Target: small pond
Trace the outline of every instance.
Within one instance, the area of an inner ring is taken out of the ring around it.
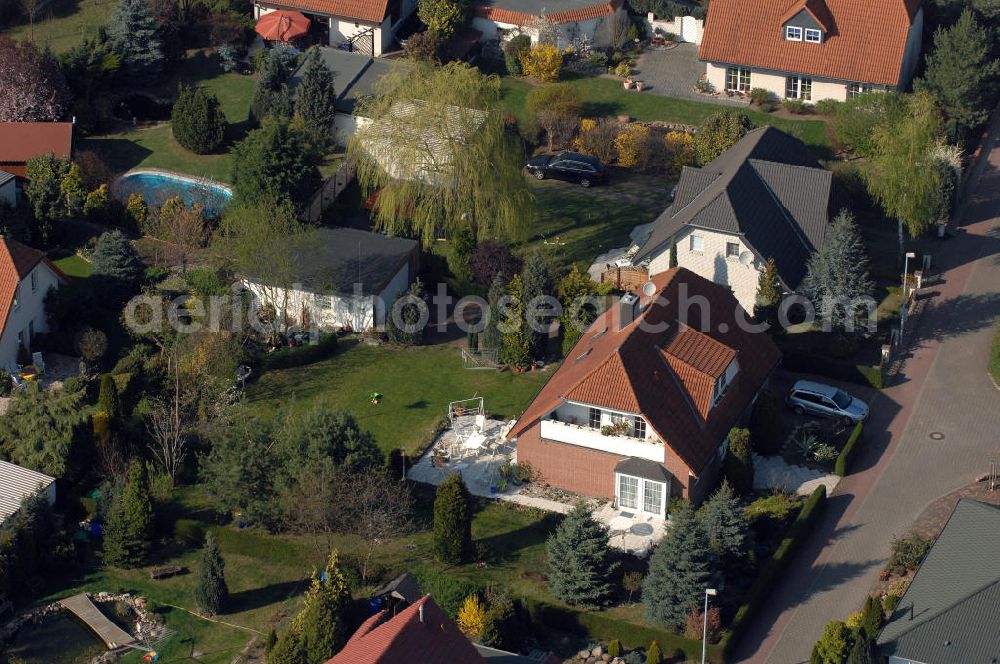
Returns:
[[[5,654],[9,658],[17,658],[25,664],[86,664],[94,657],[107,650],[97,637],[81,623],[69,615],[64,613],[48,616],[38,624],[28,624],[19,629]]]
[[[202,180],[183,175],[158,171],[134,171],[124,175],[115,182],[113,189],[114,195],[124,203],[133,192],[141,195],[149,207],[159,207],[167,200],[174,197],[179,197],[188,205],[201,204],[207,216],[219,216],[233,195],[229,187],[215,182]]]

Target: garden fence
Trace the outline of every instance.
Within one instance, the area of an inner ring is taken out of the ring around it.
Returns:
[[[335,172],[324,181],[309,202],[303,214],[304,220],[310,223],[318,223],[327,207],[332,203],[354,178],[354,170],[351,166],[349,158],[344,160]]]

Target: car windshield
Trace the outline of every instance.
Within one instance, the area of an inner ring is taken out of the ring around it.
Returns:
[[[842,409],[846,409],[852,402],[852,398],[846,393],[840,390],[837,390],[833,397],[833,399],[837,406]]]

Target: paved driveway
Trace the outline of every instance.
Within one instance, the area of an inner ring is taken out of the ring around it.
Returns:
[[[855,473],[843,480],[833,492],[823,519],[750,629],[740,648],[739,661],[790,664],[807,661],[812,647],[827,621],[857,612],[887,559],[892,534],[905,535],[925,507],[935,499],[969,483],[989,470],[989,461],[1000,456],[1000,396],[985,372],[994,321],[1000,313],[1000,142],[1000,120],[993,126],[992,152],[965,211],[959,236],[943,241],[935,259],[944,272],[937,293],[916,323],[910,352],[895,382],[872,405],[872,416],[863,453]],[[931,440],[930,433],[944,433],[943,440]]]
[[[637,62],[634,75],[648,85],[648,89],[644,88],[643,92],[663,96],[688,99],[725,105],[747,106],[747,102],[726,97],[703,95],[694,91],[693,86],[705,72],[705,63],[698,61],[698,45],[691,43],[679,43],[674,48],[659,50],[648,49],[641,54]]]

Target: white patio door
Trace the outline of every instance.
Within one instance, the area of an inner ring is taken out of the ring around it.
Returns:
[[[617,490],[617,497],[619,509],[628,509],[640,511],[646,514],[663,518],[665,514],[664,506],[667,494],[667,487],[666,483],[618,473]]]

